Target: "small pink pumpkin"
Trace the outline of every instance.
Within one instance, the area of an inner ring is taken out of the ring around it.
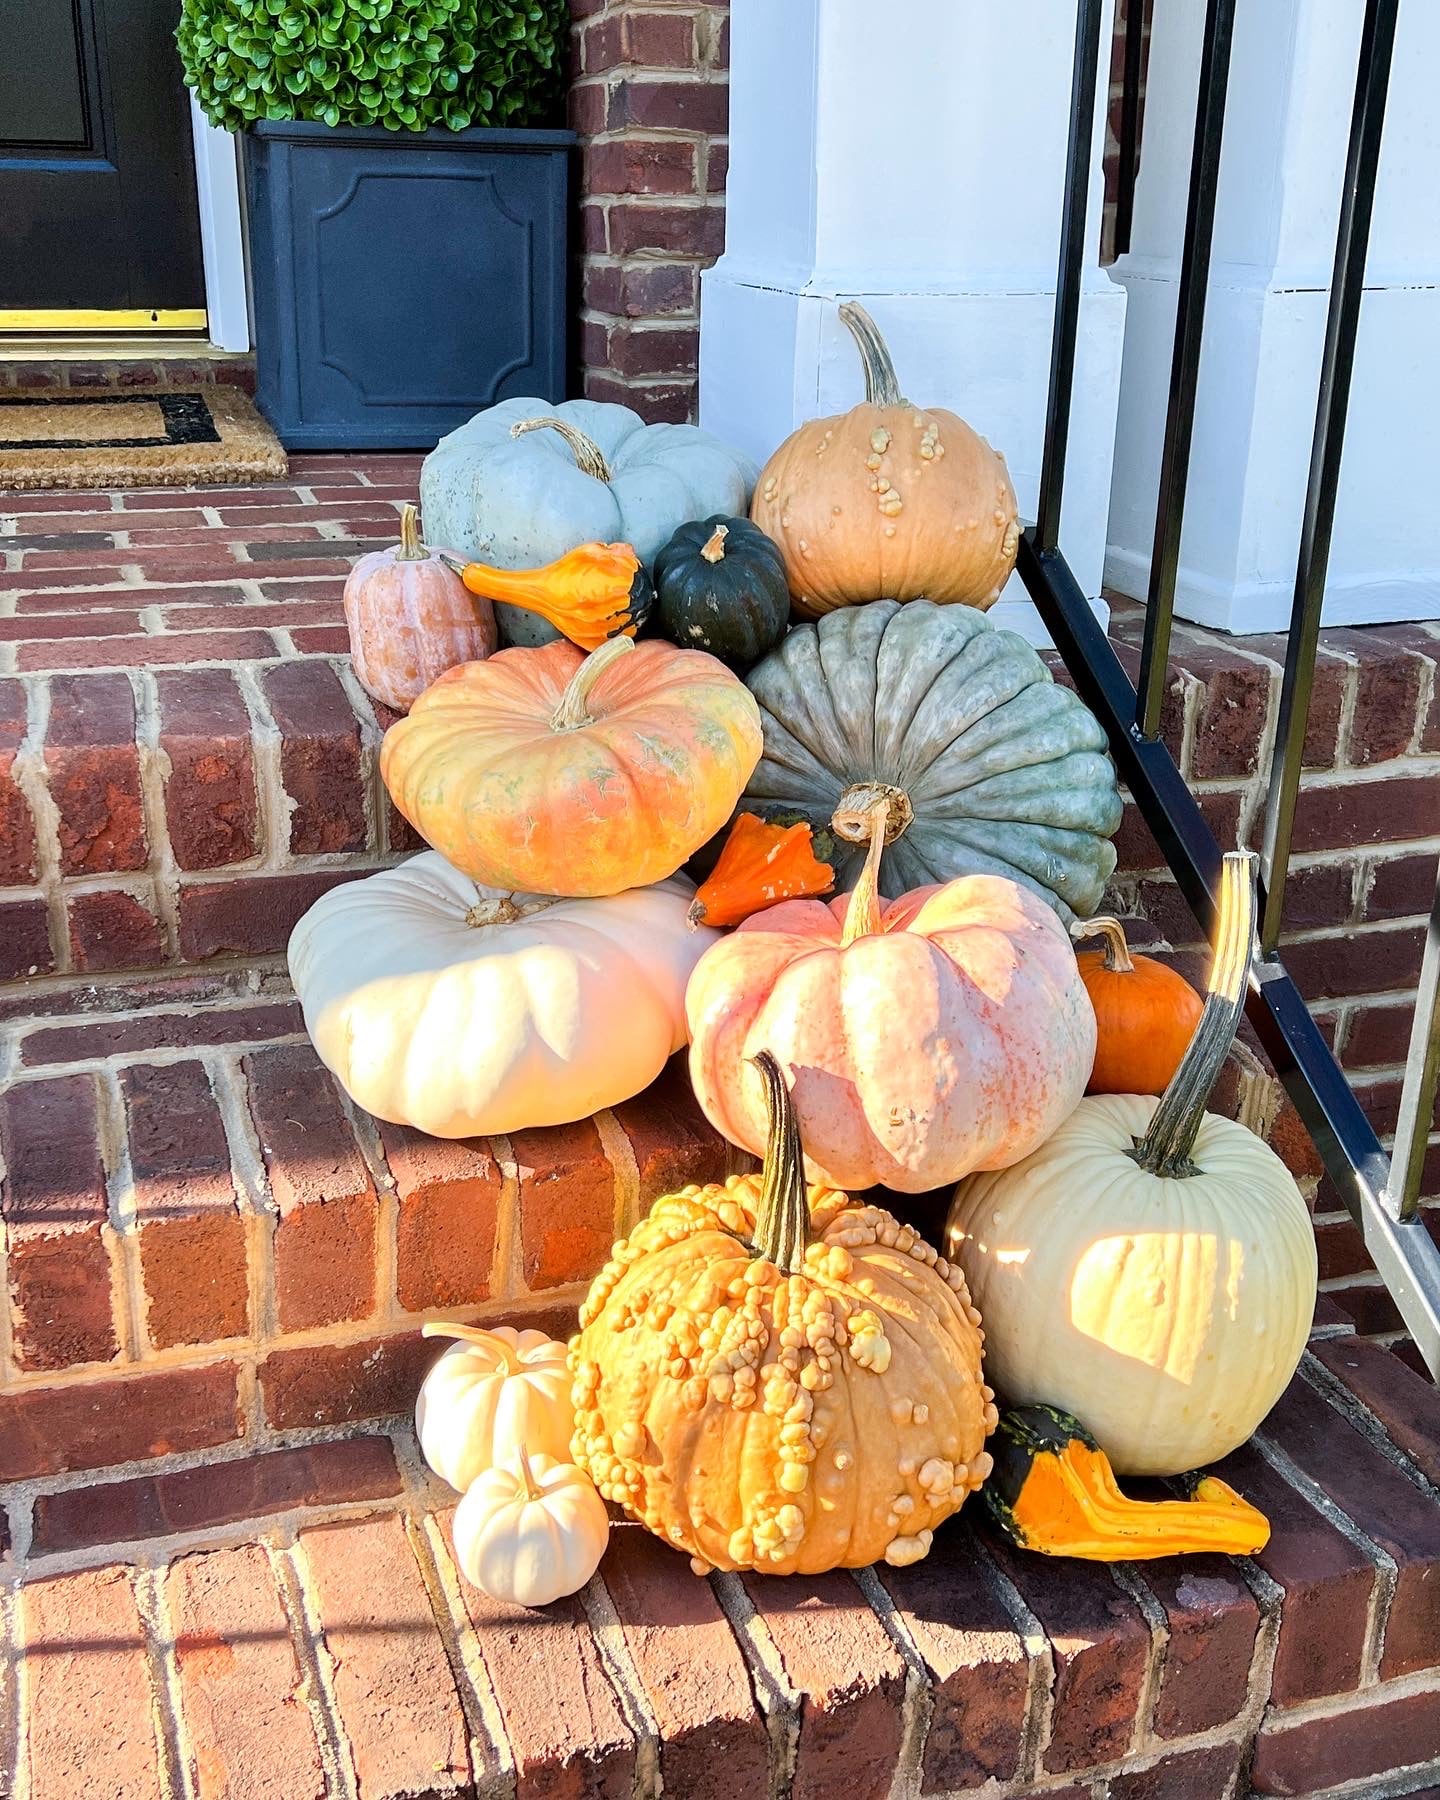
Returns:
[[[918,889],[882,905],[875,887],[889,801],[882,799],[858,819],[834,821],[842,835],[870,834],[871,849],[861,879],[848,898],[789,900],[754,915],[707,951],[692,973],[686,998],[693,1089],[708,1118],[732,1141],[759,1155],[766,1142],[765,1086],[751,1058],[770,1050],[786,1075],[804,1143],[808,1180],[856,1192],[881,1182],[903,1192],[925,1192],[977,1171],[1009,1167],[1046,1141],[1082,1098],[1095,1054],[1096,1021],[1062,923],[1040,897],[1006,878],[978,874]]]
[[[433,681],[455,665],[487,658],[495,648],[498,635],[490,602],[472,595],[442,556],[419,543],[416,507],[407,504],[401,511],[401,544],[361,557],[346,580],[343,597],[353,665],[360,682],[373,697],[403,713]]]

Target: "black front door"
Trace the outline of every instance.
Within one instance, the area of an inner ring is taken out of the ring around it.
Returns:
[[[0,0],[0,309],[191,309],[203,306],[203,280],[189,110],[173,38],[180,0]]]

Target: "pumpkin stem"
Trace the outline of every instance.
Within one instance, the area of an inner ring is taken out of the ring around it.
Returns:
[[[538,429],[553,429],[562,437],[574,455],[578,467],[585,473],[602,482],[609,483],[614,477],[604,454],[591,438],[570,423],[558,417],[548,416],[519,421],[511,426],[510,434],[514,439]]]
[[[418,528],[418,510],[414,504],[408,502],[402,506],[400,517],[400,543],[395,555],[395,561],[406,561],[427,560],[428,553],[420,543]]]
[[[1124,930],[1119,920],[1109,916],[1097,916],[1086,920],[1076,919],[1070,926],[1070,935],[1077,943],[1091,937],[1101,937],[1104,970],[1113,973],[1133,973],[1135,966],[1130,954]]]
[[[890,812],[890,800],[883,795],[872,802],[867,818],[869,845],[864,866],[850,897],[841,936],[841,948],[847,947],[860,936],[878,934],[881,929],[881,916],[877,884],[880,862],[886,840],[886,830]]]
[[[778,1061],[769,1051],[761,1050],[752,1060],[765,1082],[768,1128],[754,1245],[758,1254],[786,1275],[802,1273],[809,1226],[809,1209],[804,1178],[803,1152],[792,1100]]]
[[[517,1458],[526,1500],[532,1503],[542,1499],[542,1491],[536,1480],[523,1442],[517,1442],[516,1447]]]
[[[589,694],[602,674],[623,655],[634,649],[634,639],[621,635],[609,639],[588,655],[573,674],[550,720],[550,728],[557,732],[571,730],[592,721],[587,705]]]
[[[428,1321],[422,1327],[422,1336],[428,1338],[445,1338],[466,1342],[489,1350],[498,1360],[497,1372],[508,1377],[512,1372],[513,1348],[503,1339],[480,1328],[444,1321]]]
[[[1241,1018],[1254,953],[1256,908],[1255,873],[1258,860],[1253,852],[1232,851],[1223,858],[1215,952],[1203,1012],[1183,1059],[1161,1098],[1147,1130],[1130,1153],[1142,1169],[1159,1177],[1191,1176],[1201,1172],[1190,1156],[1211,1090],[1231,1046]]]
[[[887,845],[896,841],[913,824],[914,810],[908,794],[900,787],[880,782],[856,783],[843,791],[832,814],[831,824],[837,835],[851,843],[868,845],[870,838],[870,816],[877,802],[886,802],[885,841]]]
[[[717,563],[723,559],[725,552],[724,547],[729,529],[724,523],[717,523],[713,532],[700,551],[701,558],[712,564]]]
[[[902,394],[893,362],[882,335],[868,312],[856,302],[848,301],[839,306],[839,317],[849,330],[859,349],[865,378],[867,403],[883,406],[905,407],[910,404]]]
[[[522,903],[517,903],[513,894],[487,898],[477,887],[478,901],[465,912],[465,924],[477,928],[513,923],[556,904],[562,896],[534,896]]]

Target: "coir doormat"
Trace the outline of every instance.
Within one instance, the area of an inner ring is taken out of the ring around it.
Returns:
[[[218,383],[189,389],[140,389],[115,392],[82,390],[0,389],[0,490],[256,483],[285,477],[288,464],[281,444],[244,392]]]

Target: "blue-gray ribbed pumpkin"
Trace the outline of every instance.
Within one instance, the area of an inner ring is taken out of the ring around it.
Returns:
[[[892,804],[880,884],[887,897],[964,874],[984,872],[1007,876],[1039,892],[1065,920],[1094,913],[1117,858],[1111,840],[1123,811],[1102,727],[1073,692],[1058,685],[1032,647],[970,607],[885,601],[837,610],[794,630],[745,679],[761,708],[765,750],[740,805],[765,817],[807,818],[821,841],[835,815],[854,820],[881,790],[889,790]],[[853,886],[864,858],[864,845],[841,843],[834,858],[838,888]]]

